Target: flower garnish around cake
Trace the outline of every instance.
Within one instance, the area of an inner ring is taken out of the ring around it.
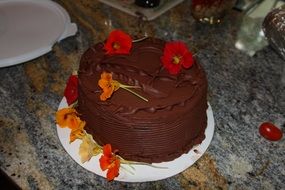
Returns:
[[[74,103],[75,103],[78,97],[78,78],[77,73],[76,75],[75,73],[71,75],[68,80],[67,83],[66,87],[64,91],[64,96],[66,97],[67,103],[69,106]]]
[[[64,108],[56,112],[56,123],[62,128],[69,127],[67,128],[71,129],[70,138],[70,143],[77,139],[82,139],[82,138],[85,134],[84,128],[85,124],[85,121],[82,121],[78,116],[78,115],[77,111],[73,108]]]
[[[67,128],[73,129],[77,128],[79,124],[80,120],[80,118],[76,115],[78,115],[77,111],[73,108],[64,108],[56,112],[56,123],[62,128],[69,127]]]
[[[104,171],[107,170],[107,176],[106,176],[109,182],[110,181],[112,180],[119,175],[120,162],[120,158],[114,153],[112,152],[112,148],[110,144],[107,144],[103,146],[103,154],[99,160],[101,169]]]
[[[127,34],[120,30],[115,30],[110,33],[108,38],[104,46],[104,50],[106,50],[106,54],[112,55],[117,54],[129,54],[130,51],[132,46],[132,38]]]
[[[102,153],[102,147],[97,144],[93,139],[92,135],[88,134],[86,134],[82,139],[82,143],[80,145],[79,150],[79,154],[81,157],[81,163],[85,163],[85,162],[90,160],[93,156],[97,156],[98,154]]]
[[[78,127],[74,129],[71,129],[70,138],[70,143],[71,143],[77,139],[82,139],[85,135],[86,133],[84,129],[86,123],[87,122],[83,121],[80,120]]]
[[[192,53],[189,51],[185,43],[178,41],[174,41],[176,42],[170,42],[166,43],[164,49],[164,53],[162,57],[161,56],[161,61],[165,69],[166,68],[170,74],[175,75],[176,75],[180,72],[182,68],[188,69],[189,68],[193,65],[194,61]]]
[[[120,87],[121,88],[128,91],[129,92],[135,95],[143,100],[147,102],[148,100],[135,92],[130,88],[141,88],[138,86],[131,86],[122,84],[116,80],[113,80],[112,75],[112,73],[104,72],[103,72],[99,81],[98,82],[99,87],[101,88],[103,92],[102,93],[100,96],[100,100],[103,101],[105,101],[112,96],[113,92],[117,91]]]

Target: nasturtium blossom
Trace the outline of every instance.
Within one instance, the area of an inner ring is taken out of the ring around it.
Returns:
[[[70,143],[77,139],[81,139],[85,134],[84,127],[86,123],[86,122],[81,120],[78,116],[78,115],[77,111],[73,108],[64,108],[56,112],[56,123],[62,128],[69,127],[67,128],[71,129],[70,138]]]
[[[69,127],[67,128],[73,129],[77,129],[79,126],[81,121],[76,110],[73,108],[64,108],[56,112],[56,123],[62,128]]]
[[[96,156],[102,152],[101,149],[101,148],[93,139],[92,135],[88,134],[86,134],[82,139],[82,143],[80,145],[79,150],[79,154],[81,158],[81,163],[84,163],[88,161],[94,156]]]
[[[85,121],[81,121],[80,119],[78,127],[76,128],[71,129],[70,137],[70,141],[69,142],[71,143],[75,141],[77,139],[82,139],[86,134],[85,130],[84,129],[84,128],[86,124],[86,122]]]
[[[78,76],[76,75],[71,75],[68,80],[67,83],[66,87],[64,91],[64,95],[67,101],[67,104],[70,105],[76,101],[78,97]]]
[[[107,144],[103,146],[103,155],[101,156],[99,160],[100,164],[100,168],[104,171],[107,170],[107,176],[106,176],[109,182],[119,175],[120,161],[119,157],[115,155],[112,151],[112,148],[110,144]]]
[[[132,38],[127,34],[120,30],[115,30],[110,33],[108,38],[104,46],[104,50],[106,50],[106,54],[112,55],[115,54],[129,54],[130,50],[132,46]]]
[[[120,86],[119,82],[112,79],[112,73],[103,72],[99,81],[98,80],[98,84],[102,89],[103,91],[101,95],[100,96],[100,100],[103,101],[108,100],[106,99],[110,98],[114,91],[118,90]]]
[[[100,99],[101,101],[105,101],[112,96],[113,92],[119,89],[120,88],[122,88],[126,90],[136,96],[147,102],[148,100],[142,96],[130,89],[131,88],[136,88],[138,89],[142,87],[136,86],[132,86],[121,84],[121,83],[117,81],[112,79],[112,73],[103,72],[101,75],[101,77],[98,82],[98,84],[103,91],[101,95],[100,94]]]
[[[193,65],[194,61],[192,53],[189,51],[185,43],[178,41],[173,41],[175,42],[170,42],[166,43],[164,49],[164,53],[162,57],[161,58],[161,63],[162,61],[164,67],[167,69],[170,74],[177,75],[180,71],[182,68],[182,67],[186,69],[190,68]]]

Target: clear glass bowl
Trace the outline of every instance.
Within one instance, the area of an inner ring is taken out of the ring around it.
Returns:
[[[203,23],[207,23],[212,24],[220,23],[222,19],[230,9],[232,9],[236,2],[236,0],[192,0],[191,5],[191,12],[193,17],[197,20]]]

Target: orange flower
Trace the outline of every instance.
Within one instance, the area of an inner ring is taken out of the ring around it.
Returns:
[[[100,95],[100,99],[101,101],[105,101],[109,98],[110,98],[114,91],[119,90],[117,89],[122,88],[133,94],[147,102],[148,100],[142,96],[135,92],[130,89],[131,88],[141,88],[138,86],[131,86],[122,84],[117,81],[112,79],[112,73],[103,72],[101,75],[101,79],[98,81],[98,85],[103,89],[103,93]]]
[[[120,86],[119,82],[115,80],[112,79],[112,73],[103,72],[101,75],[101,79],[98,81],[98,85],[103,89],[103,93],[100,96],[100,100],[104,101],[109,98],[110,98],[114,91],[118,90]]]
[[[77,139],[82,139],[85,135],[86,134],[84,130],[84,129],[86,122],[84,121],[80,121],[79,126],[78,124],[78,128],[72,129],[70,135],[70,143],[71,143]]]
[[[107,173],[107,178],[109,182],[119,175],[120,161],[120,159],[112,152],[112,148],[110,144],[107,144],[103,146],[103,154],[99,160],[100,164],[100,166],[103,171],[108,170]]]
[[[76,115],[78,115],[77,111],[73,108],[64,108],[58,111],[57,110],[56,117],[56,122],[61,128],[67,127],[71,129],[77,129],[81,121],[79,117]]]
[[[86,122],[81,120],[78,116],[78,115],[77,111],[73,108],[64,108],[56,112],[56,123],[62,128],[63,128],[67,127],[71,129],[70,138],[70,143],[77,139],[81,139],[85,134],[84,127],[86,123]]]

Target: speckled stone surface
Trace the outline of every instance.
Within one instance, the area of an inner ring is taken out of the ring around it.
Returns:
[[[270,121],[284,130],[285,116],[285,63],[272,48],[266,47],[259,51],[255,56],[251,57],[236,49],[234,45],[242,14],[232,11],[220,25],[214,26],[201,25],[193,20],[190,13],[190,2],[186,1],[153,21],[149,22],[141,22],[136,18],[92,0],[79,0],[75,2],[60,0],[56,1],[67,9],[73,22],[77,23],[79,30],[77,35],[64,40],[55,46],[51,52],[34,60],[15,66],[0,69],[0,166],[22,189],[102,189],[115,190],[122,189],[175,190],[210,189],[285,189],[285,138],[277,142],[271,142],[261,137],[258,132],[258,127],[262,122]],[[201,61],[207,73],[209,84],[209,101],[213,110],[216,124],[214,137],[211,144],[205,154],[191,167],[182,173],[167,179],[154,182],[138,183],[107,182],[104,178],[98,176],[86,170],[73,161],[63,148],[58,139],[54,121],[57,108],[62,98],[66,80],[73,71],[77,69],[80,56],[85,49],[91,45],[106,38],[107,34],[114,28],[120,28],[129,33],[139,36],[145,34],[169,40],[181,40],[185,41]]]

